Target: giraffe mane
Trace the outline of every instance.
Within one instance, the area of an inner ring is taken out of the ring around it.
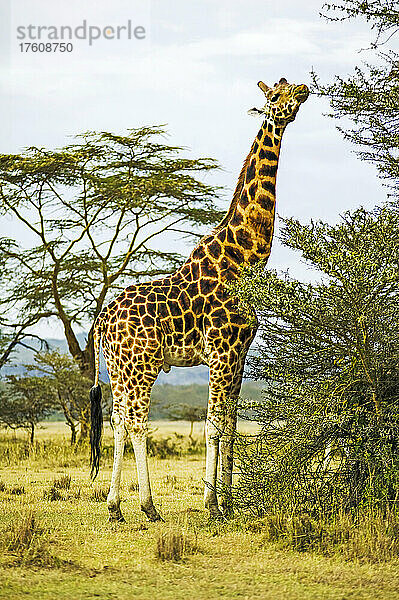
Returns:
[[[248,165],[253,152],[253,145],[250,151],[245,160],[243,164],[233,196],[231,203],[227,212],[222,221],[217,225],[213,231],[215,233],[226,227],[233,215],[236,208],[242,192],[245,182],[245,177]]]

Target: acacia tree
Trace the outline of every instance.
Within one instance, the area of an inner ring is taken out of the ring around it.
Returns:
[[[370,504],[383,507],[395,503],[399,492],[399,320],[399,238],[399,215],[388,209],[376,209],[372,214],[361,209],[346,214],[338,225],[333,226],[320,222],[304,225],[293,219],[284,220],[283,242],[289,247],[300,252],[320,281],[316,283],[306,283],[271,272],[249,269],[236,290],[244,305],[249,303],[258,309],[260,324],[260,341],[257,354],[251,361],[252,376],[266,381],[263,403],[251,407],[255,417],[262,425],[262,433],[250,451],[241,453],[241,477],[237,499],[248,509],[263,513],[276,507],[321,512]]]
[[[38,323],[41,317],[30,311],[29,314],[19,315],[13,314],[11,319],[4,313],[0,314],[0,370],[8,361],[19,345],[35,351],[38,346],[42,348],[46,347],[46,342],[40,336],[30,333],[31,328]],[[2,276],[2,284],[4,287],[12,285],[14,274],[11,263],[10,254],[10,243],[4,240],[0,240],[0,269]]]
[[[375,33],[375,38],[372,43],[372,47],[376,48],[387,43],[397,31],[399,26],[399,12],[396,0],[343,0],[338,3],[324,2],[323,7],[325,12],[322,16],[331,21],[342,21],[357,18],[363,18],[370,24],[372,29]]]
[[[0,423],[12,429],[17,429],[21,428],[29,430],[29,440],[31,445],[33,444],[36,425],[40,421],[53,411],[55,407],[56,399],[54,388],[48,378],[44,377],[24,377],[8,376],[8,383],[0,388]]]
[[[47,342],[39,336],[29,332],[30,329],[40,321],[40,318],[29,317],[31,318],[25,318],[25,322],[13,323],[3,322],[3,328],[0,332],[0,369],[8,362],[19,346],[36,352],[38,347],[34,344],[34,340],[39,342],[39,347],[42,348],[48,347]]]
[[[77,364],[72,357],[57,351],[37,352],[35,359],[35,363],[31,365],[26,365],[28,372],[40,373],[40,377],[45,377],[48,384],[52,387],[54,394],[54,409],[61,410],[64,414],[66,422],[71,432],[71,445],[75,444],[77,440],[78,426],[80,430],[79,441],[86,439],[88,434],[90,421],[90,408],[87,399],[87,390],[92,383],[82,376]],[[110,390],[108,384],[102,384],[104,409],[110,404]]]
[[[165,133],[159,126],[129,130],[127,137],[107,133],[89,133],[77,137],[76,143],[57,150],[30,148],[21,155],[0,155],[0,199],[2,214],[11,215],[24,229],[30,244],[10,238],[2,240],[2,254],[6,258],[11,276],[2,281],[1,307],[9,322],[13,322],[16,314],[30,317],[38,322],[42,318],[54,317],[61,321],[70,353],[77,362],[84,376],[92,381],[94,372],[93,339],[93,325],[109,294],[114,294],[129,282],[134,283],[140,278],[167,274],[181,263],[182,257],[169,250],[171,236],[185,235],[193,239],[198,236],[200,225],[217,222],[222,215],[215,207],[216,188],[202,182],[196,177],[216,168],[215,160],[208,159],[187,159],[180,156],[182,148],[162,144],[159,136]],[[86,345],[81,348],[76,335],[77,326],[88,330]],[[166,233],[169,245],[165,246]]]
[[[193,434],[194,423],[197,422],[205,421],[207,411],[206,407],[202,406],[198,406],[187,404],[182,403],[175,406],[170,406],[168,413],[169,418],[173,420],[182,420],[190,422],[190,431],[189,436],[192,440]]]
[[[367,20],[375,34],[370,46],[375,50],[374,64],[357,65],[352,76],[345,78],[337,75],[331,84],[322,84],[313,72],[313,91],[329,99],[332,110],[330,117],[353,122],[351,126],[338,127],[346,139],[357,146],[359,157],[376,165],[379,174],[386,182],[393,196],[398,198],[399,169],[399,55],[391,48],[392,42],[396,39],[399,27],[399,15],[398,4],[393,0],[345,0],[336,4],[324,3],[325,17],[331,21],[339,21],[357,18],[363,18]]]

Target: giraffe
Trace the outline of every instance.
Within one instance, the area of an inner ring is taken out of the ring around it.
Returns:
[[[233,442],[236,425],[236,406],[241,386],[246,355],[257,329],[256,319],[245,318],[238,310],[236,299],[229,294],[225,284],[239,278],[242,266],[267,260],[270,254],[273,234],[275,210],[275,186],[282,136],[287,124],[294,120],[300,105],[307,99],[309,92],[306,85],[289,84],[284,77],[272,87],[258,83],[266,99],[263,109],[251,109],[248,113],[262,116],[262,124],[243,166],[228,212],[212,233],[202,238],[181,268],[171,275],[159,280],[129,286],[99,314],[94,329],[95,381],[90,393],[92,416],[91,439],[91,461],[93,478],[98,474],[102,425],[101,390],[99,386],[99,354],[101,342],[112,390],[113,406],[111,421],[114,432],[114,460],[110,489],[107,499],[110,520],[122,521],[119,492],[124,446],[125,430],[130,435],[135,453],[141,508],[151,522],[162,519],[152,500],[146,448],[147,425],[151,388],[161,370],[168,372],[172,365],[184,367],[204,364],[209,366],[209,395],[206,424],[206,464],[204,502],[212,517],[220,518],[228,512],[233,466]],[[219,453],[221,466],[222,498],[220,511],[216,489]]]

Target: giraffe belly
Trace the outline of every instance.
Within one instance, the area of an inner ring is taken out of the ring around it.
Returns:
[[[187,347],[175,345],[172,344],[165,347],[164,352],[164,362],[163,371],[168,372],[171,366],[179,366],[184,367],[197,366],[203,364],[207,364],[203,351],[202,344],[194,346]]]

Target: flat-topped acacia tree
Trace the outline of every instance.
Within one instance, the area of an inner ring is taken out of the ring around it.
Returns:
[[[2,214],[12,216],[18,236],[0,239],[0,248],[8,276],[2,279],[1,304],[4,328],[13,323],[31,318],[35,324],[42,318],[56,317],[62,323],[69,350],[79,365],[83,375],[92,380],[94,375],[93,338],[91,330],[109,292],[113,295],[127,283],[173,271],[183,258],[171,250],[171,238],[184,235],[194,238],[199,236],[201,225],[215,223],[222,217],[215,204],[218,189],[197,179],[218,166],[211,158],[189,159],[181,157],[182,148],[162,143],[163,128],[155,126],[130,130],[125,137],[109,133],[87,133],[76,137],[73,144],[57,150],[32,147],[21,154],[0,155],[0,203]],[[76,332],[78,328],[84,328],[88,333],[85,347],[80,346]]]

